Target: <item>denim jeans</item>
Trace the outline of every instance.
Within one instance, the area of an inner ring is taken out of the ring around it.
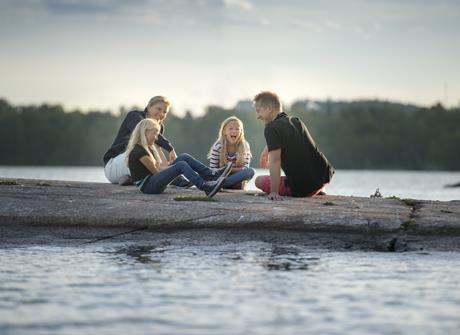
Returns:
[[[182,174],[197,187],[201,189],[205,178],[213,177],[213,170],[212,170],[188,154],[180,154],[177,158],[167,169],[156,173],[147,179],[141,189],[142,193],[155,194],[162,193],[169,184],[178,176]]]
[[[225,188],[229,188],[234,185],[240,183],[244,181],[249,180],[253,177],[255,173],[254,169],[247,167],[243,167],[241,170],[235,173],[228,176],[225,180],[223,184],[224,189]]]

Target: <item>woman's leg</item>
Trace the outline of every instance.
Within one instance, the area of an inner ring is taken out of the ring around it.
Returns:
[[[105,165],[104,170],[106,178],[111,182],[111,183],[116,184],[118,183],[120,178],[125,175],[130,175],[130,171],[126,165],[125,160],[126,153],[124,152],[109,160],[109,162]]]
[[[230,187],[238,183],[240,183],[244,181],[249,180],[254,176],[255,172],[252,168],[244,167],[244,168],[237,172],[228,176],[225,180],[222,187],[226,188]]]
[[[203,178],[212,178],[214,175],[213,170],[199,161],[197,160],[192,156],[188,154],[184,153],[185,154],[180,154],[177,158],[172,164],[176,164],[178,162],[186,162],[189,166],[190,167]],[[186,178],[196,185],[188,176],[184,174]]]

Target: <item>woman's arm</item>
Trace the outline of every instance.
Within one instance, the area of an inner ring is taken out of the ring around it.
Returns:
[[[177,155],[174,148],[171,144],[169,140],[165,138],[163,134],[163,130],[164,128],[162,126],[162,130],[161,132],[158,136],[157,140],[155,142],[156,145],[164,149],[169,153],[168,160],[170,163],[176,159],[177,157]]]
[[[157,141],[156,139],[155,144],[159,146],[169,152],[174,151],[174,149],[169,140],[166,138],[160,133],[158,136]]]

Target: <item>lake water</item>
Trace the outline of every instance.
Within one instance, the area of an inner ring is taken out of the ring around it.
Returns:
[[[381,252],[332,250],[320,241],[313,243],[304,233],[274,232],[207,232],[191,230],[171,233],[150,231],[136,232],[86,244],[84,240],[70,241],[67,237],[51,243],[16,243],[0,236],[0,335],[81,334],[245,334],[370,334],[374,335],[417,334],[460,334],[460,252],[423,252],[385,253]],[[444,185],[460,182],[460,172],[366,171],[350,171],[338,170],[327,193],[369,197],[378,187],[384,196],[396,196],[423,199],[445,200],[460,199],[458,188],[445,188]],[[106,182],[101,167],[0,167],[0,177]]]
[[[460,188],[446,188],[445,185],[460,183],[460,171],[454,172],[397,171],[363,170],[338,170],[327,190],[327,194],[349,195],[369,197],[378,187],[384,197],[397,196],[403,198],[408,198],[432,200],[460,200]],[[0,166],[0,177],[19,178],[31,178],[98,182],[107,182],[102,167],[10,167]],[[269,170],[256,169],[256,175],[267,174]],[[254,178],[249,184],[249,189],[255,190]]]
[[[260,239],[237,236],[223,239],[218,233],[206,239],[195,235],[181,238],[165,236],[136,245],[125,242],[99,243],[68,247],[52,246],[0,247],[0,333],[4,335],[31,334],[198,334],[370,334],[374,335],[413,334],[460,334],[460,254],[455,252],[422,252],[388,253],[353,251],[340,252],[310,247],[298,233],[295,238],[285,239],[279,234]]]

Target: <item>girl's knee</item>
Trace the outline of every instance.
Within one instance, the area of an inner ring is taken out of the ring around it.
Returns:
[[[252,168],[247,168],[247,174],[250,179],[254,177],[253,176],[255,175],[255,170]]]

